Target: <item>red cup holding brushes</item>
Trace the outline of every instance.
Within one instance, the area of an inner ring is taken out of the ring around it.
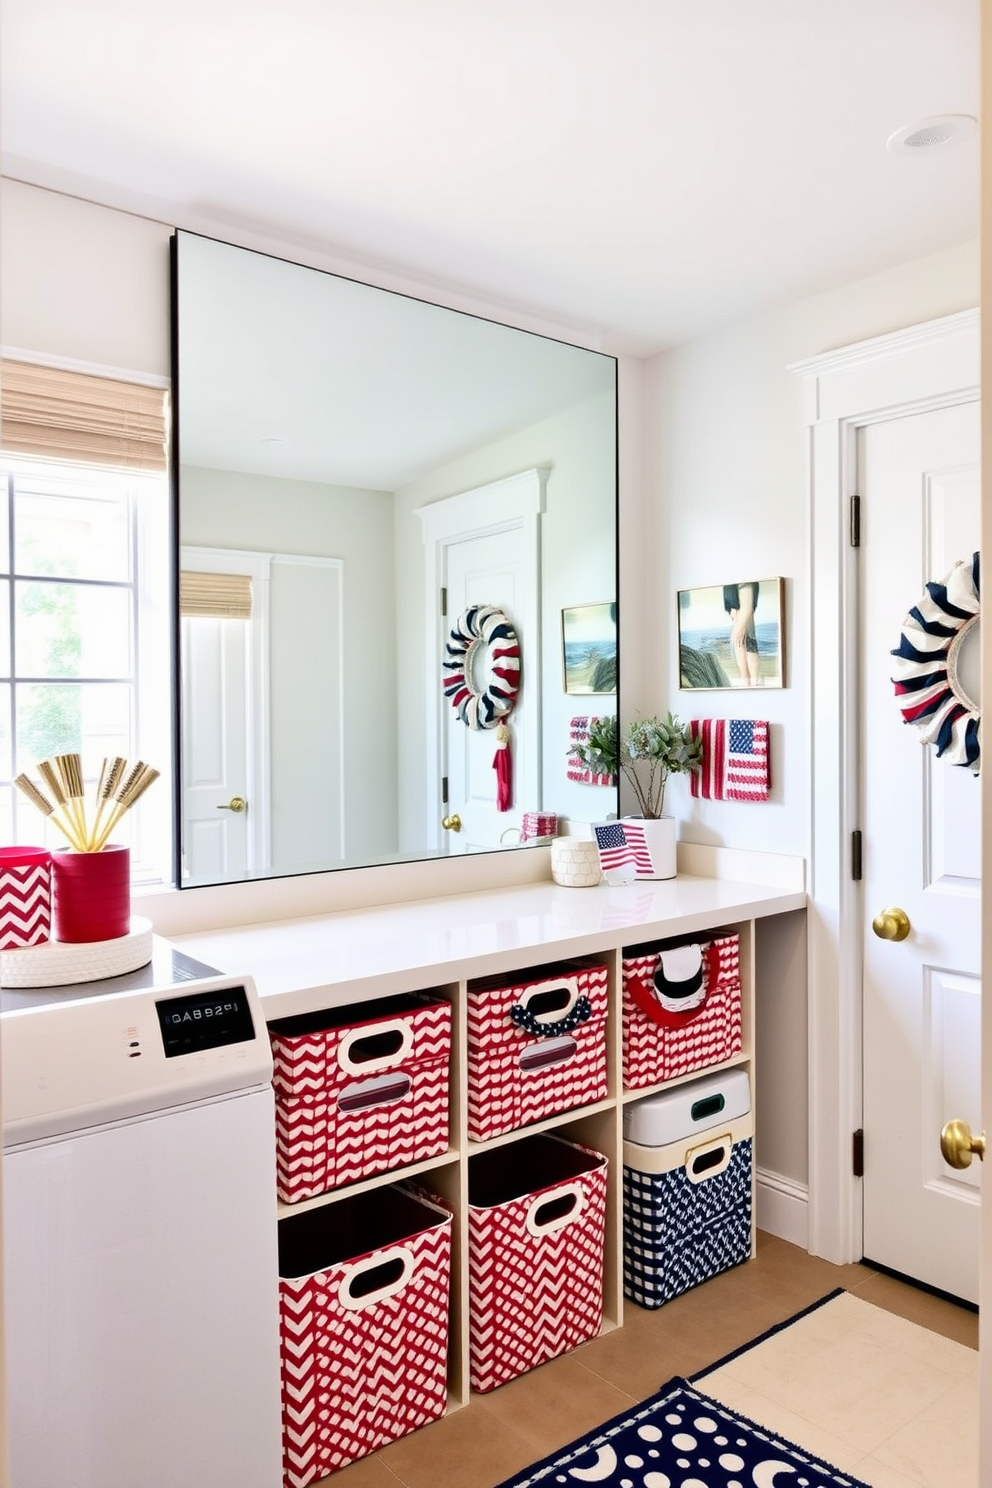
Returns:
[[[108,940],[127,935],[130,929],[130,856],[128,847],[110,844],[98,851],[78,851],[69,848],[57,849],[52,853],[53,934],[56,941],[79,943]]]

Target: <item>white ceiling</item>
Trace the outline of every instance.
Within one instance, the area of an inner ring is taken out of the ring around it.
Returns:
[[[931,115],[978,112],[978,0],[0,0],[4,172],[232,239],[261,235],[376,271],[396,271],[525,317],[530,311],[606,349],[648,353],[741,317],[974,237],[978,230],[977,139],[928,156],[895,156],[884,147],[893,131]]]

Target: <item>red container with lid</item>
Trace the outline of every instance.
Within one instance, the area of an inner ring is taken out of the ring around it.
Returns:
[[[24,948],[45,942],[49,939],[51,916],[51,855],[46,848],[27,846],[0,847],[0,950]]]
[[[117,939],[128,934],[130,929],[130,880],[129,847],[109,844],[98,852],[79,852],[72,849],[56,849],[52,855],[53,937],[56,941],[80,943]]]

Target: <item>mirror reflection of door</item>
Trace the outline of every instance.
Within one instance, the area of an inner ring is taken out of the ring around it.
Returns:
[[[250,863],[248,810],[238,802],[257,804],[249,750],[253,586],[250,574],[228,571],[230,555],[183,550],[180,585],[183,745],[183,877],[199,883],[219,874],[245,875]]]
[[[342,728],[342,562],[336,558],[185,546],[181,551],[183,754],[183,875],[189,884],[216,882],[218,877],[303,872],[344,859],[346,841]]]
[[[446,707],[445,754],[449,812],[460,816],[461,830],[445,832],[445,844],[450,854],[500,847],[503,838],[517,840],[522,817],[521,802],[537,807],[540,775],[540,724],[535,700],[536,680],[529,677],[528,668],[537,665],[539,630],[525,622],[532,609],[526,589],[533,564],[526,533],[519,527],[466,539],[445,546],[448,628],[471,604],[491,604],[502,610],[516,629],[521,648],[521,685],[515,707],[508,718],[513,782],[510,810],[499,812],[496,807],[497,779],[494,763],[496,740],[495,730],[472,730],[461,721],[451,706]],[[481,645],[475,652],[472,683],[475,690],[484,691],[491,679],[488,660]]]

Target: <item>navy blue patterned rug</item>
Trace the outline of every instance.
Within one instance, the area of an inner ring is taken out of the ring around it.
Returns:
[[[503,1488],[579,1488],[586,1484],[602,1484],[612,1488],[869,1488],[861,1480],[853,1478],[709,1398],[684,1379],[674,1377],[656,1395],[499,1486]]]

